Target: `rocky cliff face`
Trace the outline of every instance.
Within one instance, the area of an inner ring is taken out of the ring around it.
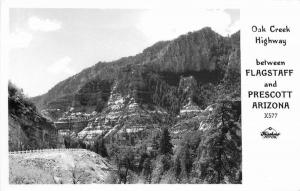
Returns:
[[[117,84],[115,84],[108,101],[106,108],[100,113],[93,118],[86,128],[81,131],[78,136],[88,142],[93,140],[96,136],[102,135],[106,137],[111,137],[118,133],[138,133],[147,129],[152,129],[158,126],[158,120],[163,120],[168,115],[166,111],[161,108],[148,105],[149,104],[141,104],[137,103],[135,99],[129,95],[123,96],[116,91]]]
[[[9,86],[9,117],[9,151],[24,150],[36,149],[47,148],[57,148],[57,141],[58,137],[57,132],[52,122],[41,116],[36,110],[35,106],[29,101],[24,96],[14,85],[10,83]]]
[[[226,54],[228,50],[222,50],[224,44],[227,39],[221,36],[213,31],[209,28],[205,28],[196,32],[183,35],[171,42],[161,51],[162,53],[160,57],[158,57],[158,66],[162,71],[166,71],[179,73],[183,73],[189,71],[196,71],[207,70],[211,71],[216,69],[216,64],[218,58],[218,54]]]

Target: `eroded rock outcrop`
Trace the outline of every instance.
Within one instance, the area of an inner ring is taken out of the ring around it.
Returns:
[[[113,136],[114,134],[123,132],[130,133],[136,133],[142,131],[146,129],[150,129],[156,126],[158,122],[157,120],[163,120],[167,113],[165,110],[156,106],[150,109],[149,105],[145,104],[140,104],[136,102],[134,98],[128,95],[124,97],[119,93],[116,92],[116,84],[112,91],[106,107],[102,112],[94,117],[85,129],[82,130],[78,135],[78,137],[87,141],[92,141],[96,136],[102,135],[106,137]]]

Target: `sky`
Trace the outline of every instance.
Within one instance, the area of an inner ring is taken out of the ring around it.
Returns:
[[[112,61],[127,56],[132,56],[141,52],[146,48],[159,41],[164,40],[171,40],[184,33],[195,31],[208,26],[223,36],[229,35],[239,30],[240,19],[239,10],[230,9],[224,10],[141,10],[119,9],[43,9],[15,8],[10,10],[9,69],[9,79],[24,91],[26,95],[31,97],[45,93],[59,82],[79,72],[83,69],[91,66],[100,61]]]

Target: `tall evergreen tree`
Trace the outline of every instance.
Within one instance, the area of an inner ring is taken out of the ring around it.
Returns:
[[[193,162],[191,158],[189,145],[187,144],[186,144],[182,147],[181,166],[182,170],[181,174],[182,172],[182,177],[187,178],[188,178],[190,173],[192,169]]]
[[[153,150],[159,150],[159,137],[156,136],[152,138],[151,147],[152,145]]]
[[[134,152],[132,148],[130,147],[122,147],[117,157],[117,163],[118,171],[120,182],[126,184],[128,180],[128,176],[129,170],[133,170],[135,169],[134,160]]]
[[[240,129],[240,125],[238,121],[240,113],[240,104],[235,109],[233,105],[230,101],[226,101],[221,103],[220,107],[216,111],[212,118],[214,126],[207,130],[204,135],[205,138],[202,140],[199,146],[199,159],[197,169],[201,170],[199,172],[201,179],[209,183],[224,183],[228,182],[233,183],[241,183],[240,175],[241,169],[241,144]]]
[[[101,155],[103,157],[108,157],[108,154],[104,139],[102,138],[98,140],[97,139],[95,146],[95,151],[96,153]]]
[[[144,176],[146,181],[149,183],[151,183],[151,179],[152,167],[150,158],[146,158],[143,164],[143,176]]]
[[[179,156],[176,156],[174,164],[175,176],[176,180],[179,181],[181,172],[182,171],[181,167],[181,163],[180,158]]]
[[[160,146],[159,150],[160,154],[173,154],[172,147],[173,149],[173,145],[171,143],[171,139],[170,134],[168,130],[168,128],[163,128],[162,133],[160,140]]]

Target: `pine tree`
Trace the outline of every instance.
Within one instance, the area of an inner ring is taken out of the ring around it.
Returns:
[[[179,181],[181,172],[182,171],[181,166],[181,162],[179,157],[178,155],[175,159],[174,167],[176,180]]]
[[[157,151],[159,148],[159,141],[157,136],[156,136],[152,138],[151,146],[153,150]]]
[[[237,123],[240,111],[236,112],[231,103],[227,101],[228,102],[222,102],[220,106],[212,117],[214,126],[207,130],[203,137],[205,137],[201,142],[199,146],[199,152],[198,156],[200,157],[197,168],[201,170],[199,172],[201,179],[209,183],[223,183],[227,182],[236,183],[241,183],[241,179],[237,178],[240,173],[241,161],[241,151],[240,147],[241,145],[240,128],[239,123]],[[236,108],[240,108],[240,104],[239,106]]]
[[[171,143],[171,138],[169,132],[167,128],[165,128],[162,130],[162,134],[160,140],[160,150],[159,148],[160,154],[173,154],[172,147],[173,149],[173,145]]]
[[[143,164],[143,176],[144,176],[146,181],[149,183],[151,183],[151,177],[152,169],[151,162],[150,158],[146,158]]]
[[[189,145],[188,143],[182,143],[179,147],[176,153],[174,164],[175,178],[176,176],[177,181],[188,180],[192,169],[193,163],[193,161],[191,157]]]
[[[100,139],[96,141],[95,147],[95,151],[96,153],[101,155],[103,157],[108,157],[108,154],[104,139]]]
[[[192,169],[193,162],[191,158],[189,146],[190,145],[186,144],[182,147],[183,150],[182,151],[181,166],[182,170],[181,174],[182,172],[182,177],[187,178],[188,178],[190,173]]]
[[[101,147],[100,151],[100,155],[103,157],[108,157],[108,154],[104,139],[103,138],[101,142],[101,146],[100,149]]]
[[[69,136],[65,136],[64,138],[64,142],[65,148],[70,148],[71,144],[71,140]]]
[[[134,163],[134,153],[131,147],[123,147],[119,152],[117,158],[117,163],[119,178],[121,184],[123,182],[125,185],[128,180],[128,176],[129,170],[133,170],[135,168]]]

